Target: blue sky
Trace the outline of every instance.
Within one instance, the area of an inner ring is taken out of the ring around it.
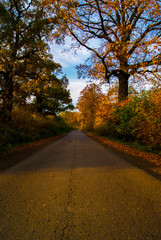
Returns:
[[[70,89],[72,100],[73,98],[73,103],[75,106],[77,101],[81,90],[86,86],[88,79],[78,79],[77,74],[75,67],[81,63],[85,63],[83,62],[88,58],[89,54],[89,52],[84,48],[78,49],[76,54],[74,51],[75,50],[70,50],[71,40],[69,39],[67,39],[65,45],[58,45],[54,43],[50,45],[50,51],[53,56],[53,60],[56,62],[61,64],[63,72],[66,75],[69,80],[69,86],[68,88]]]

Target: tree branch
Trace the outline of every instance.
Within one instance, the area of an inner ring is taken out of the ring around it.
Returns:
[[[67,26],[72,36],[77,40],[79,44],[83,46],[89,50],[95,53],[96,56],[100,59],[101,59],[103,65],[105,69],[105,78],[107,81],[108,83],[109,81],[108,74],[109,72],[106,65],[105,60],[105,58],[100,55],[99,54],[96,50],[88,46],[79,39],[69,27],[67,24]]]
[[[150,32],[156,29],[155,27],[159,26],[160,24],[161,26],[161,21],[158,22],[147,27],[146,29],[142,34],[135,42],[133,46],[128,53],[128,56],[131,56],[135,50],[140,44],[146,35]]]
[[[97,6],[100,19],[101,23],[102,30],[106,39],[107,39],[109,43],[113,43],[113,42],[109,36],[108,36],[106,31],[105,28],[104,24],[104,20],[102,16],[100,7],[98,1],[99,0],[95,0]]]

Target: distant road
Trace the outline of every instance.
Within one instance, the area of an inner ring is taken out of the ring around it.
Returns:
[[[0,176],[0,240],[161,240],[161,181],[157,179],[127,162],[117,155],[111,152],[79,131],[72,131],[71,133],[55,142],[13,167],[4,172]]]

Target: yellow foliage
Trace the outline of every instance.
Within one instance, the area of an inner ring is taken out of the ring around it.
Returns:
[[[80,96],[78,100],[77,107],[80,113],[80,125],[81,129],[88,129],[93,130],[97,109],[99,105],[101,102],[102,93],[100,87],[97,85],[93,83],[93,84],[88,85],[81,91]]]
[[[100,134],[109,135],[107,136],[122,138],[123,140],[132,141],[138,140],[145,144],[150,149],[156,149],[160,151],[161,147],[161,90],[156,91],[150,91],[139,96],[135,96],[131,97],[127,100],[118,103],[111,101],[108,95],[103,97],[101,100],[98,108],[96,114],[94,129]]]

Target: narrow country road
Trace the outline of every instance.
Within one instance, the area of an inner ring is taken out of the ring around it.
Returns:
[[[161,182],[144,171],[139,169],[108,150],[79,131],[73,131],[65,137],[55,142],[13,167],[4,172],[0,176],[0,240],[102,240],[161,240]]]

